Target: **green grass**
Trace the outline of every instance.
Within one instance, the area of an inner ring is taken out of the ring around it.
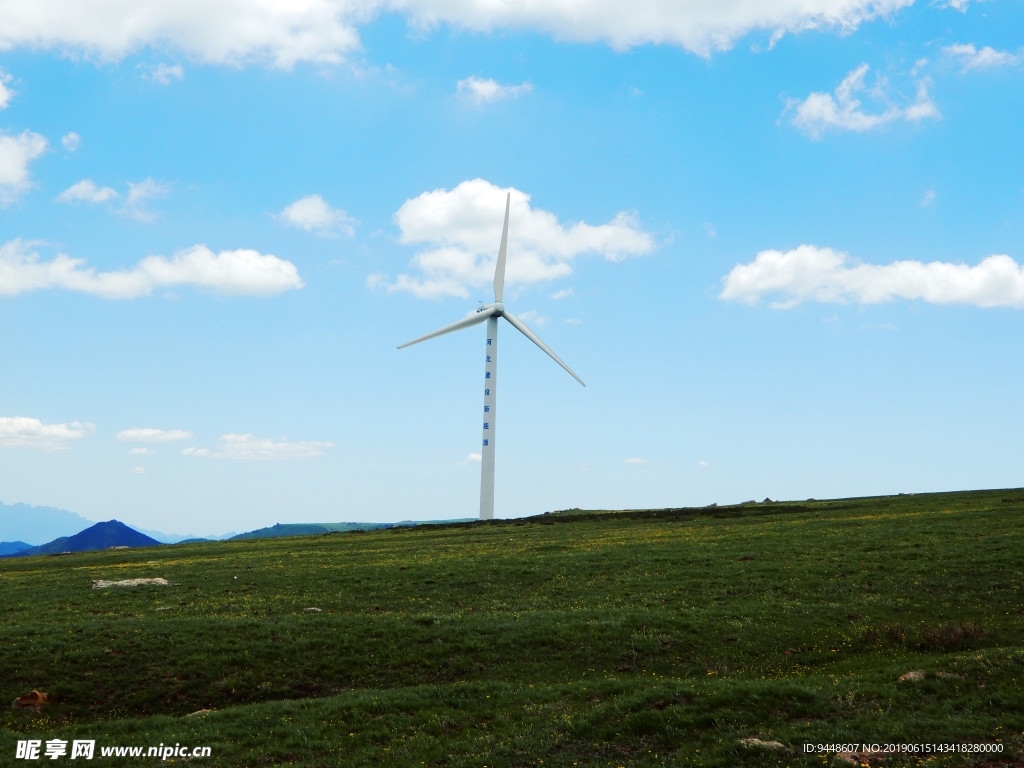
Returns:
[[[1001,744],[1003,754],[890,757],[885,765],[1024,765],[1024,540],[1024,491],[1015,490],[746,505],[703,509],[555,513],[522,520],[192,544],[0,561],[0,686],[7,701],[36,688],[55,700],[39,713],[3,709],[0,765],[34,763],[13,760],[18,739],[95,739],[98,746],[210,745],[213,759],[176,760],[176,764],[230,766],[759,766],[836,764],[830,754],[802,752],[804,743]],[[161,576],[173,586],[91,590],[91,580]],[[748,736],[783,743],[786,752],[741,745]],[[93,765],[144,765],[160,760],[99,758]],[[897,682],[901,673],[923,668],[922,682]]]

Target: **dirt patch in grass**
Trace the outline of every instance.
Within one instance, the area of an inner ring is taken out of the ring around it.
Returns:
[[[866,629],[864,633],[864,639],[869,645],[884,646],[899,646],[909,650],[949,652],[974,648],[988,634],[981,625],[970,623],[946,623],[920,627],[908,627],[902,624],[884,624]]]

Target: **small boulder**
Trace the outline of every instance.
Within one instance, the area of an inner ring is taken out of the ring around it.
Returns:
[[[753,737],[739,739],[739,743],[743,746],[777,751],[784,751],[788,749],[785,745],[777,741],[766,741]]]
[[[40,711],[41,706],[49,700],[46,693],[42,693],[37,690],[34,690],[29,693],[15,699],[12,703],[12,708],[17,709],[28,709],[36,712]]]
[[[101,589],[115,587],[125,587],[149,585],[168,585],[169,583],[165,578],[137,578],[117,581],[101,580],[92,580],[92,589]]]
[[[920,681],[925,679],[925,672],[921,669],[916,669],[903,674],[898,679],[898,681]]]

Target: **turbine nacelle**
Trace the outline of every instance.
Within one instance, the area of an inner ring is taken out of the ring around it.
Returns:
[[[484,314],[488,317],[492,316],[497,317],[503,315],[505,309],[503,303],[499,302],[496,302],[484,305],[475,310],[479,314]]]

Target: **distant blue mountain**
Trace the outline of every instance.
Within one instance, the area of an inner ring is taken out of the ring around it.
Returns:
[[[9,555],[22,551],[31,547],[33,545],[20,541],[11,542],[3,541],[0,544],[0,556]]]
[[[27,542],[31,545],[39,545],[60,537],[73,535],[96,522],[63,509],[41,506],[34,506],[22,503],[6,504],[0,502],[0,541],[20,541]]]
[[[160,531],[138,527],[136,530],[162,543],[169,544],[178,543],[196,538],[193,534],[182,535],[180,534],[168,534]]]
[[[0,543],[10,543],[27,542],[27,547],[45,544],[57,538],[71,536],[94,524],[94,521],[63,509],[41,506],[34,506],[22,503],[6,504],[0,501]],[[185,540],[197,538],[194,534],[168,534],[160,531],[138,528],[137,530],[161,543],[175,543]],[[209,535],[208,538],[214,540],[226,539],[234,535],[234,531],[218,536]],[[0,548],[0,556],[10,553]]]
[[[26,556],[46,554],[58,554],[64,552],[77,552],[108,549],[114,547],[133,547],[162,545],[159,541],[140,533],[118,521],[112,520],[106,522],[98,523],[70,537],[60,537],[48,543],[17,552],[14,556]]]

